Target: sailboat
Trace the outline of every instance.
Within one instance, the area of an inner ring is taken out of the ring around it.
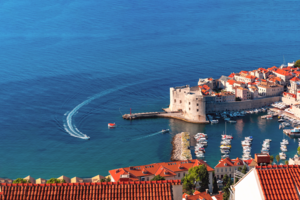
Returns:
[[[226,121],[225,124],[225,136],[223,133],[222,137],[223,141],[225,139],[232,139],[234,138],[230,135],[226,135]]]

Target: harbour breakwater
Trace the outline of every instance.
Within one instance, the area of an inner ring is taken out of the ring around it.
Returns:
[[[192,159],[192,156],[190,148],[190,134],[187,132],[181,132],[183,133],[176,134],[173,138],[172,143],[171,141],[173,148],[171,154],[171,159],[172,161],[185,160]]]

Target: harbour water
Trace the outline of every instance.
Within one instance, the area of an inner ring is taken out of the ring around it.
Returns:
[[[1,89],[0,96],[0,177],[18,178],[30,175],[36,178],[46,178],[57,177],[63,174],[70,177],[90,177],[98,174],[107,175],[109,169],[157,162],[170,161],[172,135],[186,130],[191,133],[204,132],[209,135],[209,142],[205,159],[212,167],[216,165],[220,155],[219,148],[220,136],[224,129],[224,123],[213,125],[192,124],[172,119],[159,118],[130,121],[121,119],[122,114],[128,113],[130,108],[135,112],[159,111],[169,106],[169,86],[196,85],[199,78],[210,77],[216,78],[235,72],[282,64],[284,55],[285,61],[293,61],[299,59],[300,23],[298,12],[299,2],[295,0],[287,1],[244,1],[230,0],[222,2],[218,1],[147,1],[63,1],[54,3],[49,1],[29,1],[25,0],[21,2],[4,0],[0,5],[1,15],[0,22],[0,85]],[[253,152],[257,152],[263,139],[272,138],[271,154],[277,154],[279,150],[279,142],[282,138],[282,130],[278,130],[277,120],[264,121],[254,114],[238,120],[237,124],[228,125],[227,132],[234,136],[231,157],[241,156],[241,141],[244,136],[253,135]],[[296,151],[296,143],[288,145],[288,155],[292,156]],[[107,123],[115,122],[118,128],[108,129]],[[171,134],[161,134],[159,130],[170,128]],[[81,139],[85,134],[92,138],[89,140]]]

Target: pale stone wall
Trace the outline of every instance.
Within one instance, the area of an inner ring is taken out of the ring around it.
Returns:
[[[288,105],[294,105],[294,104],[298,103],[295,98],[289,97],[282,97],[282,102]]]
[[[218,112],[229,111],[234,111],[248,109],[253,109],[258,108],[264,106],[266,106],[278,101],[281,101],[281,96],[277,96],[273,97],[269,97],[251,100],[241,101],[230,102],[220,103],[214,103],[206,102],[206,113]]]
[[[182,200],[182,193],[183,195],[182,185],[172,185],[172,189],[173,199],[176,200]]]

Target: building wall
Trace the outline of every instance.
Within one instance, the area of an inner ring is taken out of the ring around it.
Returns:
[[[245,176],[234,186],[234,199],[237,200],[263,200],[264,198],[262,194],[262,192],[260,188],[260,184],[258,180],[258,178],[256,174],[256,170],[254,169]]]
[[[243,165],[239,165],[241,166],[235,166],[219,167],[215,168],[215,176],[220,179],[223,178],[223,177],[226,173],[229,177],[234,177],[234,172],[236,169],[237,171],[239,167],[243,168]]]
[[[295,98],[289,97],[282,97],[282,102],[288,105],[294,105],[294,104],[298,103]]]
[[[206,112],[208,113],[217,112],[228,111],[232,111],[248,109],[253,109],[268,105],[278,101],[281,101],[281,96],[276,96],[274,97],[269,97],[251,100],[241,101],[230,102],[222,103],[216,103],[206,102]]]
[[[172,189],[173,199],[176,200],[182,200],[182,193],[183,195],[182,185],[172,185]]]

